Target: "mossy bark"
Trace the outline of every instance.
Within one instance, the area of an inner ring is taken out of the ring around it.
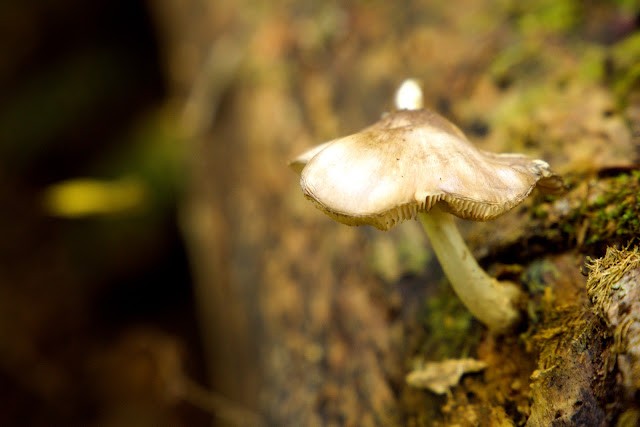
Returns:
[[[180,97],[186,73],[185,52],[195,53],[201,69],[241,58],[207,106],[216,105],[219,116],[189,149],[195,166],[188,206],[204,208],[194,224],[215,220],[216,227],[200,228],[192,257],[200,274],[203,302],[215,315],[203,316],[204,327],[217,331],[207,337],[214,385],[230,388],[221,392],[259,412],[266,422],[276,425],[530,425],[610,424],[632,419],[638,408],[618,390],[615,338],[602,317],[592,311],[582,270],[586,256],[601,257],[608,246],[624,244],[639,235],[638,174],[633,170],[639,144],[640,105],[633,65],[638,59],[637,49],[618,49],[626,33],[606,42],[585,42],[618,22],[609,15],[613,7],[584,8],[576,2],[543,2],[538,5],[499,6],[494,2],[441,3],[428,9],[415,3],[372,2],[294,7],[279,1],[266,8],[247,0],[202,12],[193,1],[188,11],[174,1],[164,2],[164,18],[187,17],[167,30],[175,72],[174,90]],[[395,84],[412,75],[425,79],[425,103],[458,124],[480,148],[498,152],[523,152],[546,161],[568,177],[569,192],[556,198],[534,197],[495,222],[459,225],[472,251],[493,277],[518,283],[529,297],[527,317],[518,331],[499,337],[490,334],[467,312],[450,289],[417,224],[408,222],[385,234],[366,228],[352,228],[332,223],[303,199],[294,173],[286,169],[287,160],[315,144],[357,130],[377,120],[390,105]],[[443,396],[406,385],[405,376],[419,361],[476,358],[488,364],[483,372],[467,374]],[[206,41],[222,41],[220,50],[206,48]],[[201,83],[218,76],[203,71]]]

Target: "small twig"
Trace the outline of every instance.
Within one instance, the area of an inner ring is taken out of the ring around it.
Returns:
[[[200,385],[189,379],[183,377],[182,384],[182,392],[180,397],[185,401],[207,412],[211,413],[216,417],[226,422],[239,427],[261,427],[266,425],[262,417],[253,411],[221,395],[206,389]]]

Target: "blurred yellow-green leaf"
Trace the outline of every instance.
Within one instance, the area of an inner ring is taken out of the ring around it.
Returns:
[[[43,201],[46,212],[50,215],[69,218],[74,218],[101,215],[108,215],[129,213],[142,210],[145,206],[145,202],[147,198],[147,191],[144,185],[139,179],[126,177],[121,179],[110,181],[87,178],[78,178],[56,183],[45,190]]]

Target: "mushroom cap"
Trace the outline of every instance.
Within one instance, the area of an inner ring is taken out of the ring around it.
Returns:
[[[480,150],[471,144],[457,127],[438,114],[425,110],[403,110],[387,115],[376,123],[357,133],[327,142],[304,153],[291,163],[292,167],[302,173],[300,181],[303,192],[318,208],[337,221],[350,225],[372,225],[384,231],[407,219],[415,218],[418,212],[427,212],[437,204],[442,209],[461,218],[482,221],[496,218],[522,202],[537,184],[545,192],[560,192],[564,185],[562,179],[551,171],[547,163],[518,154],[496,154]]]

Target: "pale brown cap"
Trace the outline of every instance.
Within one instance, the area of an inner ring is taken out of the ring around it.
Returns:
[[[561,191],[564,185],[562,179],[551,171],[547,163],[518,154],[494,154],[480,150],[471,144],[457,127],[438,114],[425,110],[403,110],[387,115],[373,125],[355,134],[330,141],[304,153],[291,163],[293,168],[301,172],[301,186],[304,193],[321,210],[339,222],[351,225],[372,225],[385,231],[405,219],[415,218],[418,212],[428,211],[437,204],[444,210],[461,218],[483,221],[498,217],[523,201],[537,184],[541,190],[552,193]]]

